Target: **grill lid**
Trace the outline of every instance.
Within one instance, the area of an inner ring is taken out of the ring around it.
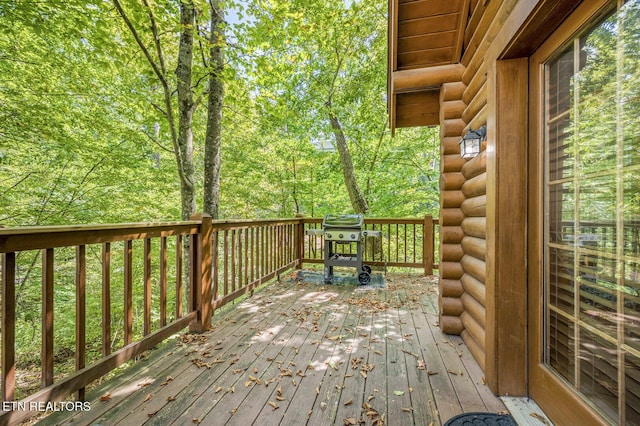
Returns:
[[[329,214],[324,217],[322,224],[323,228],[339,227],[344,228],[362,228],[363,222],[363,214],[347,214],[339,215]]]

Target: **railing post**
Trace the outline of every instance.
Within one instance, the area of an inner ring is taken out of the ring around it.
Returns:
[[[423,228],[423,252],[424,272],[425,276],[433,275],[434,251],[433,219],[430,215],[426,215],[424,219]]]
[[[303,265],[302,264],[302,260],[304,257],[304,242],[305,244],[304,235],[304,223],[302,214],[295,214],[298,221],[295,226],[294,241],[295,250],[296,250],[295,254],[297,262],[296,265],[296,269],[301,269]]]
[[[42,256],[42,328],[41,332],[42,336],[42,351],[41,355],[42,369],[42,378],[41,376],[42,387],[46,387],[53,384],[54,376],[54,306],[54,252],[53,248],[43,249]]]
[[[0,321],[2,337],[1,350],[1,373],[2,401],[13,401],[15,389],[15,281],[16,259],[15,253],[11,252],[2,255],[2,296],[1,300],[2,306],[1,312],[2,316]]]
[[[201,226],[200,233],[192,243],[192,286],[191,288],[192,308],[198,311],[197,321],[191,323],[189,327],[190,332],[203,332],[211,328],[212,286],[212,217],[206,214],[197,214],[191,217],[191,219],[201,221]]]

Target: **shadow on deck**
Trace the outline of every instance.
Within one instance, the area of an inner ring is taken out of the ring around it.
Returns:
[[[253,297],[214,315],[212,331],[199,335],[181,335],[148,352],[132,366],[87,393],[92,409],[83,412],[57,413],[43,419],[39,424],[168,425],[200,424],[207,425],[302,425],[384,424],[391,425],[437,425],[462,412],[506,412],[505,406],[483,383],[483,374],[459,337],[443,335],[437,325],[437,278],[391,274],[386,277],[384,286],[327,285],[314,282],[313,273],[294,272],[281,281],[256,291]]]

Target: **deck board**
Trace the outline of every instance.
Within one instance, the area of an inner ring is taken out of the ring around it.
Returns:
[[[334,286],[296,280],[292,275],[257,291],[254,296],[213,316],[213,330],[203,334],[175,339],[150,352],[141,360],[88,392],[92,410],[78,413],[57,413],[41,420],[40,424],[178,425],[191,424],[216,425],[324,425],[345,424],[346,419],[372,425],[378,418],[388,425],[438,425],[458,414],[471,411],[505,412],[505,406],[483,383],[481,370],[459,338],[442,334],[437,325],[437,278],[388,274],[385,289],[345,284]]]

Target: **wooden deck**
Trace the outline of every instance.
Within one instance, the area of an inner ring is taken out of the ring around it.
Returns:
[[[460,413],[473,411],[504,412],[507,408],[483,384],[482,372],[460,339],[442,334],[437,325],[437,278],[388,274],[384,288],[316,284],[293,273],[279,282],[257,291],[253,297],[214,315],[212,331],[199,335],[183,335],[169,341],[114,377],[86,392],[92,408],[86,412],[56,413],[41,420],[38,424],[165,425],[201,424],[206,425],[341,425],[346,424],[437,425]]]

